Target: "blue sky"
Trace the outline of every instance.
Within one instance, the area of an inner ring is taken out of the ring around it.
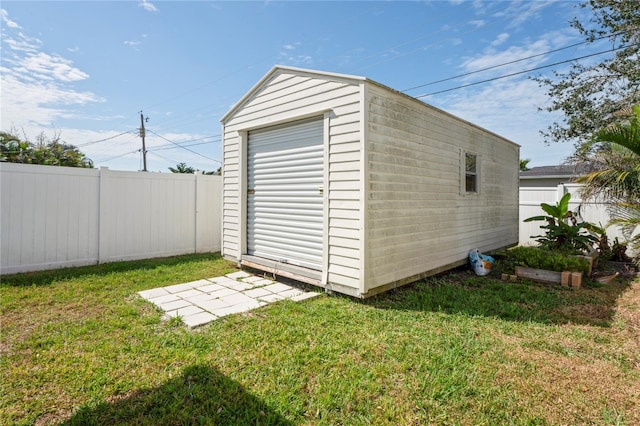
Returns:
[[[476,1],[368,2],[308,2],[108,1],[3,1],[1,5],[1,130],[16,129],[33,140],[43,131],[49,136],[58,131],[63,140],[78,146],[96,165],[119,170],[141,170],[139,110],[147,117],[148,170],[165,172],[180,161],[202,170],[215,170],[221,157],[220,118],[265,74],[276,64],[363,76],[416,97],[605,50],[608,44],[579,45],[553,53],[546,53],[583,41],[568,23],[574,16],[588,16],[588,11],[578,7],[578,1]],[[566,64],[424,97],[420,99],[521,144],[521,157],[531,159],[531,166],[560,164],[574,150],[570,143],[545,145],[539,132],[561,116],[537,111],[549,102],[542,87],[527,77],[562,69]],[[425,84],[535,55],[539,55],[509,65],[430,85]],[[587,60],[601,60],[604,54]]]

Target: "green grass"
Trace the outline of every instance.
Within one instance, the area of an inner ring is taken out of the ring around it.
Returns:
[[[177,321],[161,321],[161,313],[135,294],[141,290],[221,275],[235,268],[217,255],[192,255],[166,259],[137,261],[2,277],[0,424],[170,424],[359,425],[486,424],[639,424],[640,416],[637,399],[640,392],[640,356],[633,321],[638,320],[640,289],[620,280],[608,285],[574,290],[531,283],[505,283],[459,270],[363,301],[328,294],[300,303],[284,301],[244,314],[225,318],[191,331]]]

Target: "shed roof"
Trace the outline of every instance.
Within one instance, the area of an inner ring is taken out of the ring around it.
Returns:
[[[338,79],[353,84],[369,83],[385,89],[426,106],[472,126],[494,135],[513,145],[520,147],[520,145],[500,135],[434,106],[424,102],[421,100],[395,89],[365,77],[352,75],[328,72],[294,67],[279,65],[275,65],[237,102],[231,108],[220,120],[224,124],[238,110],[268,81],[278,73],[287,72],[324,78]]]

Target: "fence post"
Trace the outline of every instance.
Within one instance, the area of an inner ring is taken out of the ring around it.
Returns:
[[[199,193],[199,179],[200,174],[197,170],[194,175],[194,194],[195,192],[194,200],[195,204],[194,211],[195,218],[194,219],[194,254],[199,252],[199,219],[200,210]]]
[[[109,261],[109,255],[108,251],[109,247],[108,234],[109,236],[108,227],[107,214],[108,210],[107,203],[107,195],[108,175],[109,171],[108,167],[102,166],[99,171],[99,186],[98,190],[99,194],[99,204],[98,221],[99,225],[98,240],[98,263],[104,263]]]
[[[567,191],[567,189],[564,183],[561,183],[557,185],[556,203],[557,202],[559,202],[565,194]]]

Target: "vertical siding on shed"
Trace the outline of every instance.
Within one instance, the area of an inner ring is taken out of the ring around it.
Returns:
[[[475,248],[486,251],[517,243],[518,239],[518,162],[519,150],[516,145],[419,102],[370,84],[367,93],[368,116],[367,139],[368,176],[366,245],[369,257],[367,261],[365,293],[377,287],[408,278],[465,259],[470,249]],[[466,150],[480,157],[480,194],[461,194],[461,150]]]
[[[361,147],[360,124],[360,95],[361,87],[358,82],[297,72],[278,71],[260,86],[223,124],[223,156],[224,160],[223,191],[224,200],[222,234],[222,252],[225,257],[237,260],[244,254],[245,244],[242,230],[245,204],[241,198],[245,195],[246,175],[243,156],[247,154],[241,145],[246,142],[246,131],[294,121],[300,118],[323,115],[324,111],[332,111],[329,120],[328,169],[325,173],[328,184],[327,215],[324,219],[328,224],[329,267],[327,272],[328,282],[357,289],[361,281],[360,262],[360,226],[359,213],[361,204],[360,183],[360,157]]]

